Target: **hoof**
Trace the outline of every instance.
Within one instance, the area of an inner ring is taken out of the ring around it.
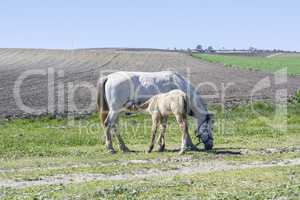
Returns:
[[[199,149],[194,145],[190,146],[186,146],[183,148],[185,152],[186,151],[199,151]]]
[[[182,155],[185,153],[185,150],[179,150],[181,151],[177,154]]]
[[[121,150],[123,153],[127,153],[130,152],[130,149],[126,147],[122,147],[124,148],[121,148]]]
[[[158,150],[158,152],[164,152],[165,148],[165,146],[160,146]]]
[[[209,151],[213,149],[213,142],[211,141],[209,142],[208,142],[204,144],[206,152],[207,151]]]
[[[113,154],[115,154],[117,152],[113,149],[108,149],[108,153]]]
[[[145,152],[150,153],[152,152],[152,149],[149,149]]]
[[[199,151],[199,149],[194,145],[190,147],[187,148],[191,151]]]
[[[151,153],[154,147],[154,145],[150,145],[147,151],[147,153]]]

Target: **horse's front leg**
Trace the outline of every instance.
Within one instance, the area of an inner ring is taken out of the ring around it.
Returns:
[[[191,139],[188,132],[188,125],[187,118],[184,116],[180,114],[179,113],[176,117],[178,123],[181,129],[182,133],[182,142],[181,149],[179,153],[179,154],[183,154],[187,149],[193,149],[194,147],[194,146],[191,141]]]

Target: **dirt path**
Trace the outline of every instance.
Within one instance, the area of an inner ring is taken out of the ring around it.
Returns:
[[[249,164],[239,164],[235,165],[224,161],[217,161],[197,162],[197,163],[187,167],[182,167],[177,169],[164,171],[159,170],[155,169],[145,170],[139,170],[129,174],[108,175],[102,174],[85,173],[71,174],[60,174],[52,176],[43,177],[38,180],[27,181],[5,180],[0,180],[0,187],[7,188],[24,188],[28,187],[45,185],[60,184],[80,183],[92,181],[124,180],[134,180],[143,178],[166,177],[170,177],[178,175],[185,175],[197,173],[207,173],[212,172],[233,170],[255,168],[263,168],[279,166],[289,166],[300,165],[300,158],[292,159],[267,163],[260,162],[256,162]]]
[[[133,160],[124,160],[108,162],[94,161],[91,163],[79,163],[59,164],[55,164],[55,166],[50,166],[32,167],[28,166],[19,168],[2,168],[0,165],[0,173],[10,173],[17,172],[15,173],[26,172],[31,172],[39,170],[59,170],[71,168],[85,168],[97,166],[98,167],[104,167],[114,165],[121,165],[126,166],[130,164],[151,164],[174,163],[184,163],[191,164],[201,162],[201,161],[193,158],[193,156],[179,156],[181,157],[160,158],[143,160],[139,159]],[[277,148],[266,148],[257,150],[243,149],[235,149],[235,151],[230,151],[231,154],[242,155],[268,155],[276,153],[299,152],[300,154],[300,147],[292,146],[291,147]],[[221,152],[222,154],[222,149]]]

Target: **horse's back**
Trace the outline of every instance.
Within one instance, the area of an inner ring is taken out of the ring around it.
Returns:
[[[131,101],[137,104],[140,104],[146,101],[153,96],[162,93],[168,92],[172,90],[177,89],[185,90],[187,84],[178,73],[172,71],[150,72],[124,71],[120,71],[111,74],[107,76],[108,78],[105,88],[106,90],[106,97],[110,108],[119,109],[129,101]]]
[[[159,112],[161,115],[166,116],[172,113],[175,114],[184,114],[186,111],[186,94],[182,91],[178,89],[176,89],[170,91],[166,93],[163,93],[153,96],[150,103],[149,108],[150,113]]]
[[[148,72],[130,71],[119,71],[108,75],[108,78],[114,80],[114,82],[116,82],[129,81],[127,80],[133,81],[137,80],[137,81],[141,82],[144,80],[161,80],[166,79],[170,80],[170,76],[171,77],[178,75],[178,73],[171,71],[150,72]]]
[[[187,97],[186,92],[185,94],[182,90],[177,89],[173,90],[168,93],[168,98],[165,100],[169,102],[172,113],[177,114],[185,114],[187,109],[186,106],[187,101]]]

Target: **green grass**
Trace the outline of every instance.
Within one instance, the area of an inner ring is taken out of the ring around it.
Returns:
[[[205,174],[181,175],[173,177],[166,177],[162,179],[140,179],[132,181],[95,181],[87,183],[64,185],[59,185],[41,186],[18,190],[14,189],[8,189],[4,191],[5,199],[67,199],[158,199],[230,199],[255,199],[259,200],[268,199],[298,199],[300,192],[300,166],[291,166],[289,167],[279,167],[248,169],[220,172],[216,172]]]
[[[127,117],[123,116],[120,121],[120,130],[129,148],[138,152],[126,154],[120,153],[113,156],[108,156],[104,146],[103,130],[99,127],[97,115],[93,115],[86,118],[70,122],[65,119],[51,119],[47,118],[29,119],[22,119],[6,122],[1,122],[0,127],[0,157],[1,163],[0,168],[6,168],[41,167],[74,165],[79,162],[91,165],[95,165],[95,163],[111,163],[122,160],[143,159],[164,159],[177,156],[177,152],[172,152],[144,154],[150,139],[150,116],[143,114]],[[244,105],[229,109],[223,112],[219,106],[210,107],[210,110],[216,113],[215,127],[214,131],[215,139],[215,152],[223,150],[236,151],[234,150],[245,149],[258,150],[262,148],[276,148],[296,146],[300,144],[300,111],[299,104],[290,104],[288,107],[288,128],[287,132],[283,132],[272,127],[264,121],[260,120],[252,110],[250,105]],[[169,121],[169,125],[166,136],[166,141],[167,149],[179,148],[181,141],[181,134],[175,121],[172,117]],[[257,103],[253,106],[256,112],[271,119],[274,112],[274,106],[270,104],[261,102]],[[263,156],[229,156],[224,159],[242,161],[263,160]],[[197,159],[214,159],[216,155],[203,152],[197,153],[189,153]],[[104,168],[96,172],[118,173],[120,169],[112,167],[108,171]],[[197,141],[193,134],[194,124],[190,119],[190,132],[195,143]],[[114,142],[115,148],[117,148],[116,140]],[[296,156],[292,154],[287,156]]]
[[[242,105],[224,110],[219,106],[211,106],[210,110],[216,113],[215,122],[215,150],[208,152],[188,152],[184,155],[179,157],[177,152],[168,151],[163,153],[155,152],[148,154],[144,153],[150,140],[150,117],[146,114],[140,114],[132,116],[121,116],[119,128],[127,145],[136,152],[124,154],[120,152],[114,155],[108,154],[104,148],[103,129],[99,126],[96,114],[84,118],[71,121],[64,119],[51,119],[46,117],[33,119],[20,119],[0,122],[0,169],[13,169],[17,171],[0,172],[0,179],[23,180],[38,180],[44,176],[51,176],[59,174],[89,173],[114,174],[131,174],[141,170],[157,169],[163,171],[177,168],[199,162],[222,160],[235,164],[242,163],[250,163],[258,161],[269,162],[276,160],[300,158],[299,151],[288,150],[283,152],[269,153],[263,152],[262,149],[273,148],[285,148],[300,147],[300,103],[288,104],[288,129],[284,131],[278,130],[257,116],[265,116],[271,120],[275,112],[274,104],[259,102],[252,105]],[[197,196],[213,199],[235,199],[242,199],[252,196],[263,199],[279,195],[292,197],[299,189],[299,177],[289,181],[288,177],[293,177],[295,172],[299,173],[299,166],[293,167],[282,167],[252,170],[239,170],[222,173],[198,174],[172,178],[119,181],[100,181],[77,184],[30,187],[26,189],[0,189],[0,199],[3,192],[8,199],[25,197],[31,199],[75,197],[79,195],[82,199],[99,198],[110,198],[129,199],[133,198],[150,199],[179,198]],[[171,117],[166,136],[167,149],[180,148],[181,134],[175,120]],[[167,162],[134,163],[124,164],[128,160],[167,160]],[[244,154],[227,154],[221,152],[237,152],[245,148],[254,153]],[[194,120],[190,119],[190,133],[193,137],[194,142],[197,142],[193,132]],[[188,158],[192,160],[188,163],[177,161],[178,158]],[[117,149],[116,141],[113,146]]]
[[[97,115],[93,115],[84,119],[76,120],[71,122],[66,119],[50,119],[46,118],[30,119],[19,119],[12,121],[0,123],[0,155],[2,159],[15,159],[27,157],[57,157],[66,156],[91,157],[105,153],[104,144],[103,132],[98,123]],[[299,104],[293,104],[289,105],[288,121],[289,127],[288,133],[283,133],[275,128],[270,127],[267,123],[258,118],[257,112],[262,116],[269,117],[271,121],[274,113],[274,106],[267,103],[256,103],[253,107],[257,113],[253,112],[250,105],[240,106],[221,112],[220,107],[211,107],[212,111],[216,112],[215,135],[215,147],[224,148],[258,148],[261,146],[268,147],[280,145],[290,144],[295,142],[289,140],[289,135],[294,135],[298,136],[299,132],[300,116],[300,111]],[[151,123],[149,115],[145,114],[134,115],[136,116],[125,117],[121,117],[119,129],[126,142],[133,150],[144,151],[150,139],[150,131]],[[171,117],[167,133],[167,147],[180,147],[181,134],[175,120]],[[193,137],[194,124],[191,118],[190,123],[190,132]],[[276,142],[281,141],[279,144]]]
[[[268,58],[269,57],[249,56],[237,56],[223,55],[201,54],[193,54],[194,57],[202,59],[209,62],[217,63],[221,63],[229,67],[237,67],[247,69],[252,69],[264,71],[275,72],[283,68],[287,68],[287,72],[290,74],[295,75],[300,75],[300,54],[285,54],[272,57]]]

